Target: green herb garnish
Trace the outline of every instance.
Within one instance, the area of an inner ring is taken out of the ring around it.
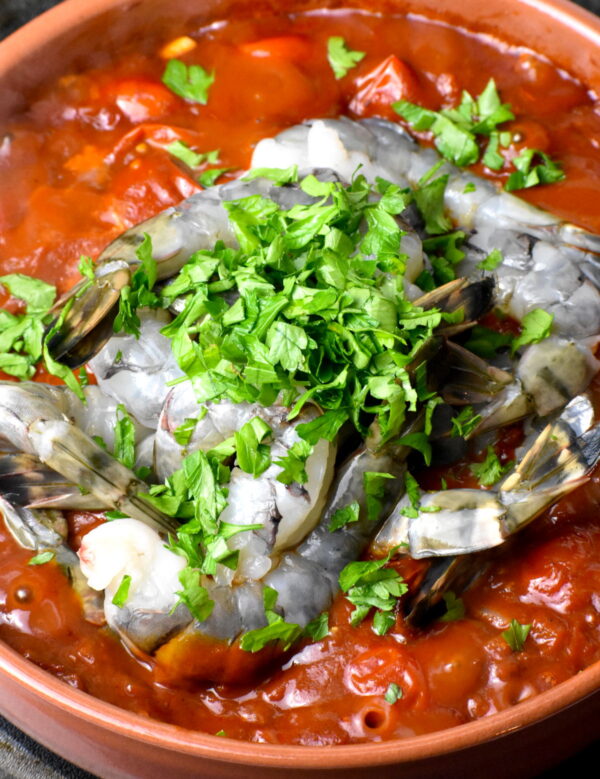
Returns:
[[[521,334],[514,339],[511,346],[511,354],[515,354],[518,349],[526,345],[539,342],[550,336],[554,316],[541,309],[537,308],[528,313],[523,317]]]
[[[526,640],[531,628],[531,624],[520,624],[517,620],[512,619],[507,630],[502,633],[502,636],[513,652],[518,652],[522,651]]]
[[[403,697],[403,692],[399,685],[393,682],[389,684],[389,685],[384,695],[384,700],[388,703],[392,705],[394,704]]]
[[[443,616],[440,617],[440,621],[447,622],[461,620],[465,615],[465,608],[463,600],[459,597],[456,596],[454,592],[449,591],[443,594],[443,599],[446,607],[446,611]]]
[[[30,558],[27,565],[34,566],[41,565],[47,563],[52,560],[55,556],[55,552],[51,550],[46,550]]]
[[[355,626],[361,623],[367,616],[371,610],[375,609],[373,620],[373,630],[379,635],[384,635],[395,622],[394,609],[399,598],[407,592],[408,588],[400,574],[393,570],[384,568],[391,558],[391,554],[380,560],[352,562],[346,565],[339,575],[339,583],[348,600],[356,607],[351,616],[351,624]]]
[[[187,101],[199,103],[205,105],[208,100],[208,92],[215,79],[214,71],[210,73],[199,65],[192,65],[188,66],[180,60],[174,59],[168,62],[162,77],[162,82],[173,92]]]
[[[128,599],[131,582],[132,580],[130,575],[124,575],[115,594],[112,599],[112,604],[120,608],[124,606]]]
[[[515,462],[511,461],[502,465],[492,446],[488,446],[486,456],[483,462],[479,463],[475,463],[470,466],[470,470],[476,477],[482,486],[491,486],[497,483],[513,466]]]
[[[341,79],[365,57],[365,52],[355,51],[351,50],[347,45],[343,37],[333,36],[328,39],[327,50],[328,61],[332,69],[337,80]]]

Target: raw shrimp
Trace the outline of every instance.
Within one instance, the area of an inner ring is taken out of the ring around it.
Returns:
[[[67,523],[62,513],[55,511],[35,511],[13,505],[3,497],[0,497],[0,509],[5,525],[17,543],[23,548],[39,554],[45,552],[52,552],[56,561],[66,573],[74,590],[81,599],[84,614],[87,621],[99,625],[104,624],[105,620],[101,602],[93,588],[88,585],[86,577],[82,573],[77,555],[70,548],[66,542],[68,530]]]
[[[297,425],[311,421],[320,413],[313,407],[307,406],[293,422],[287,422],[288,409],[276,404],[267,408],[259,404],[235,403],[228,400],[198,404],[190,383],[184,383],[172,388],[163,408],[156,437],[155,450],[156,471],[161,479],[165,479],[180,467],[185,455],[198,450],[207,451],[222,443],[255,417],[262,419],[272,429],[271,464],[258,478],[246,473],[238,467],[233,467],[228,488],[228,504],[221,516],[222,521],[239,525],[260,525],[262,529],[238,534],[228,541],[229,547],[240,551],[237,578],[261,578],[271,567],[270,554],[298,543],[318,520],[332,479],[336,445],[326,440],[318,441],[305,464],[307,479],[305,484],[285,484],[277,480],[283,469],[275,460],[286,456],[293,445],[301,440],[296,431]],[[181,424],[190,419],[197,419],[190,441],[184,446],[177,443],[174,433]]]
[[[473,405],[475,411],[482,420],[473,428],[469,438],[486,431],[511,424],[531,414],[544,417],[560,409],[576,396],[585,391],[600,366],[587,343],[551,336],[541,342],[525,348],[521,357],[516,361],[513,374],[490,365],[469,351],[451,342],[446,345],[449,355],[448,363],[451,367],[440,394],[451,405]]]
[[[128,518],[115,520],[98,526],[84,537],[78,554],[81,564],[81,570],[91,588],[98,591],[104,590],[104,610],[107,623],[116,630],[133,646],[149,653],[155,648],[158,636],[163,640],[192,620],[192,616],[183,604],[177,605],[177,592],[180,588],[179,574],[186,564],[184,558],[169,551],[158,533],[137,520]],[[126,603],[121,607],[114,604],[113,599],[125,576],[130,576],[130,582]]]
[[[277,589],[278,597],[276,609],[286,621],[302,627],[329,607],[338,588],[338,576],[344,566],[359,556],[378,524],[367,516],[364,473],[390,473],[394,478],[382,479],[383,494],[380,517],[384,516],[402,490],[403,458],[399,453],[375,453],[365,448],[353,455],[337,475],[318,523],[297,548],[284,553],[274,569],[257,581],[249,581],[236,585],[222,585],[206,576],[201,579],[213,604],[211,615],[201,623],[193,619],[185,607],[180,605],[173,613],[180,587],[177,576],[185,564],[184,559],[165,549],[159,535],[135,520],[117,520],[94,529],[86,535],[79,553],[83,570],[91,587],[99,589],[109,587],[105,602],[107,622],[129,641],[145,651],[151,651],[168,642],[161,650],[168,657],[173,650],[172,641],[180,648],[189,638],[198,636],[232,642],[242,633],[267,625],[263,602],[264,586]],[[329,526],[333,513],[356,500],[360,506],[360,520],[330,533]],[[111,598],[125,574],[132,577],[130,592],[132,596],[120,610],[113,607]],[[172,633],[181,624],[188,625],[170,640]]]
[[[306,463],[308,482],[300,487],[308,497],[277,482],[277,464],[255,479],[234,467],[228,493],[229,502],[219,519],[235,524],[261,523],[260,532],[243,532],[233,537],[232,549],[240,549],[240,564],[234,578],[225,575],[223,565],[214,578],[203,576],[201,580],[213,605],[211,615],[200,623],[188,616],[189,624],[159,651],[169,657],[187,645],[188,639],[202,637],[232,642],[242,633],[266,625],[263,597],[264,586],[274,588],[278,594],[277,610],[286,621],[302,627],[328,608],[339,588],[338,579],[341,569],[359,556],[377,528],[377,518],[368,516],[365,479],[381,476],[379,520],[384,517],[402,490],[405,458],[409,447],[382,445],[374,423],[365,446],[355,453],[339,470],[329,491],[329,474],[335,446],[325,441],[318,443]],[[276,404],[269,408],[247,403],[234,404],[227,400],[197,405],[191,384],[183,382],[172,389],[165,402],[156,439],[156,468],[168,477],[180,465],[185,452],[215,448],[254,417],[261,417],[271,428],[282,455],[296,439],[295,424],[312,419],[317,412],[308,406],[292,425],[286,419],[288,411]],[[175,581],[158,608],[142,594],[134,608],[110,609],[109,623],[134,645],[141,635],[144,649],[161,647],[172,632],[172,622],[166,618],[176,603],[179,584]],[[425,306],[439,305],[448,312],[463,309],[466,321],[458,325],[465,328],[489,308],[494,284],[488,280],[470,283],[458,279],[422,298]],[[118,519],[103,530],[99,547],[94,546],[98,528],[86,535],[83,554],[95,566],[111,568],[110,549],[119,543],[120,524]],[[355,502],[360,506],[358,520],[331,532],[330,526],[333,514]],[[406,369],[410,371],[440,352],[442,339],[435,334]],[[198,419],[184,452],[176,440],[174,432],[187,419]],[[202,676],[213,672],[194,663],[184,674]],[[407,433],[419,429],[423,416],[417,413],[407,427]],[[273,496],[281,519],[274,522]],[[124,566],[110,578],[129,574]],[[162,544],[158,533],[154,533],[154,544]],[[439,331],[447,331],[444,322]]]
[[[169,339],[159,332],[171,319],[168,312],[144,310],[139,313],[140,321],[140,338],[125,333],[113,335],[89,364],[103,393],[124,405],[128,412],[148,428],[156,429],[160,412],[169,389],[168,382],[184,376],[174,357]]]
[[[269,198],[285,209],[294,205],[314,203],[316,199],[303,192],[298,186],[278,187],[268,179],[259,178],[252,181],[234,181],[199,192],[132,228],[116,239],[103,251],[97,261],[94,281],[84,280],[59,301],[55,308],[60,308],[70,301],[70,307],[65,316],[54,323],[57,329],[47,343],[50,354],[56,359],[71,367],[78,367],[92,358],[112,335],[112,324],[117,312],[121,291],[130,283],[132,274],[141,262],[136,253],[147,234],[152,242],[152,255],[157,264],[157,276],[158,280],[171,278],[197,250],[211,250],[217,241],[222,241],[228,247],[238,247],[235,232],[223,203],[254,195],[259,195]]]
[[[6,451],[0,452],[0,492],[16,505],[37,508],[96,510],[111,508],[111,504],[101,499],[101,495],[82,490],[55,470],[48,467],[34,454],[15,451],[5,445]],[[66,387],[60,386],[46,388],[61,411],[86,435],[105,446],[109,452],[115,448],[115,432],[121,413],[115,400],[103,394],[98,386],[89,385],[83,388],[85,403]],[[134,442],[136,446],[136,468],[152,466],[154,434],[131,416],[134,429]]]
[[[35,456],[45,465],[63,476],[71,483],[93,494],[103,506],[122,510],[153,526],[171,531],[175,529],[175,523],[138,497],[138,493],[145,490],[145,484],[138,479],[135,474],[116,460],[96,442],[88,436],[73,422],[69,412],[72,397],[69,391],[33,382],[0,382],[0,418],[3,437],[18,451]]]
[[[495,491],[471,489],[454,489],[422,494],[416,517],[406,516],[410,501],[405,497],[400,500],[373,541],[371,552],[380,557],[396,548],[416,559],[441,557],[440,562],[434,564],[413,600],[411,614],[419,623],[449,588],[463,585],[475,576],[480,569],[481,561],[475,553],[497,547],[529,524],[552,504],[587,481],[590,473],[600,457],[600,425],[592,426],[594,414],[587,396],[579,396],[572,401],[555,421],[548,424],[536,436],[513,470]]]
[[[554,315],[554,329],[557,334],[578,338],[600,334],[600,294],[596,286],[600,280],[600,237],[563,223],[554,217],[505,192],[499,192],[492,183],[445,162],[435,176],[449,174],[445,194],[445,207],[456,226],[472,232],[467,243],[467,256],[457,270],[463,276],[477,271],[476,265],[494,249],[500,249],[505,259],[496,270],[499,285],[498,304],[519,321],[534,308],[543,308]],[[300,169],[317,164],[328,167],[349,178],[358,168],[372,182],[378,175],[400,186],[418,186],[420,178],[441,160],[436,150],[421,147],[397,124],[382,119],[370,119],[358,122],[343,118],[336,120],[313,120],[286,130],[276,137],[259,141],[253,156],[252,167],[263,167],[268,158],[285,167],[296,163]],[[554,282],[560,277],[560,287]]]

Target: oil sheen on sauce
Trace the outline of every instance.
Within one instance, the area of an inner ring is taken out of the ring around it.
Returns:
[[[67,74],[37,96],[26,115],[14,121],[0,137],[0,273],[24,272],[68,289],[77,277],[79,255],[95,256],[112,238],[134,224],[200,189],[197,183],[164,148],[177,138],[200,150],[220,149],[219,166],[236,170],[247,166],[254,143],[304,119],[319,116],[393,116],[389,103],[402,98],[436,109],[458,103],[463,88],[477,95],[492,75],[517,117],[511,129],[519,134],[513,152],[526,145],[546,151],[565,165],[566,181],[522,193],[528,200],[564,218],[600,233],[600,110],[584,87],[538,56],[424,20],[345,12],[256,19],[215,25],[194,35],[198,45],[183,58],[217,73],[207,106],[191,105],[172,94],[159,81],[166,62],[159,53],[115,55],[111,64],[91,72]],[[76,596],[55,563],[28,567],[31,552],[19,549],[0,525],[0,637],[25,656],[73,686],[132,711],[186,727],[242,739],[278,743],[331,744],[395,738],[439,730],[502,710],[553,686],[600,659],[600,473],[583,488],[566,498],[499,552],[465,597],[466,618],[453,622],[438,622],[422,633],[405,625],[401,617],[386,637],[375,636],[368,620],[356,628],[349,626],[350,605],[340,596],[330,616],[331,634],[322,641],[301,647],[270,675],[240,688],[173,685],[157,668],[136,662],[109,631],[84,623]],[[343,79],[336,82],[325,57],[328,37],[342,35],[351,49],[367,52],[362,62]],[[513,653],[501,634],[511,619],[533,626],[523,650]],[[92,515],[73,512],[69,517],[74,547],[98,519]],[[450,487],[469,483],[468,468],[459,466],[444,475]],[[520,435],[512,428],[503,434],[502,460],[509,460]],[[397,563],[408,582],[420,574],[418,562]],[[383,698],[391,682],[401,687],[402,697],[392,705]],[[426,487],[439,488],[440,474],[430,473]],[[14,311],[15,301],[0,300]]]

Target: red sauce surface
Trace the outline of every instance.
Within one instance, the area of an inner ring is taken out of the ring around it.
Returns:
[[[522,193],[529,201],[600,233],[600,110],[584,86],[533,53],[421,20],[343,12],[227,23],[199,32],[197,47],[180,58],[217,72],[207,106],[191,105],[169,92],[160,82],[165,59],[130,55],[92,73],[66,74],[0,136],[0,273],[24,272],[68,288],[78,276],[76,268],[81,252],[95,256],[118,233],[200,188],[185,170],[163,147],[177,138],[202,151],[220,148],[220,167],[245,168],[254,143],[302,120],[318,116],[392,116],[388,104],[402,97],[435,108],[456,104],[463,88],[477,95],[493,75],[504,100],[512,104],[523,145],[536,146],[563,162],[566,181]],[[424,632],[407,627],[400,614],[387,637],[375,636],[369,619],[356,629],[349,625],[350,604],[340,596],[331,610],[331,634],[322,641],[299,648],[267,678],[244,689],[171,683],[157,666],[137,662],[108,630],[85,623],[77,598],[57,565],[26,566],[32,553],[19,549],[0,525],[0,637],[24,655],[72,685],[115,704],[167,722],[247,740],[312,744],[329,744],[394,738],[442,729],[502,710],[553,686],[600,659],[600,476],[598,472],[585,487],[568,497],[499,552],[464,597],[467,616],[458,622],[438,622]],[[330,35],[342,35],[351,48],[367,52],[363,61],[342,80],[336,82],[326,60],[326,42]],[[533,627],[522,652],[513,652],[501,635],[512,618]],[[69,517],[74,541],[92,527],[96,517],[75,513]],[[518,442],[518,429],[505,432],[500,457],[507,462]],[[397,564],[409,583],[418,578],[423,564],[403,560]],[[446,475],[449,487],[466,483],[469,469],[459,467]],[[391,682],[400,685],[404,696],[392,706],[383,697]],[[431,474],[427,486],[438,488],[441,474]]]

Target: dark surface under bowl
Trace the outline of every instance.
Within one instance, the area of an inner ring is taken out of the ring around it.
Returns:
[[[0,716],[0,779],[92,779],[92,775],[74,766],[38,744]],[[0,40],[40,13],[58,4],[61,0],[0,0]],[[600,756],[600,742],[596,742],[585,750],[540,776],[539,779],[562,779],[566,776],[586,775],[589,771],[590,766],[597,765],[597,761]],[[600,0],[577,0],[578,4],[600,15]],[[506,771],[507,779],[511,777],[511,768],[507,764]]]

